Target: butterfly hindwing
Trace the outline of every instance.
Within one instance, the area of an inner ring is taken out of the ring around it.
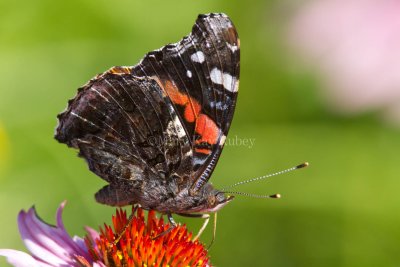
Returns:
[[[91,170],[111,184],[119,183],[121,179],[130,180],[142,180],[150,176],[167,179],[168,174],[184,164],[184,160],[190,158],[191,148],[177,117],[177,115],[168,98],[153,79],[135,77],[130,74],[106,72],[91,81],[79,90],[78,95],[70,102],[66,111],[59,115],[59,124],[56,134],[56,139],[80,150],[80,155],[86,159]],[[180,142],[165,142],[168,138],[172,138]]]

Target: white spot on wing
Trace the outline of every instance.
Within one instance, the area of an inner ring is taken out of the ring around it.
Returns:
[[[219,145],[222,146],[224,145],[226,139],[226,135],[222,135],[220,139]]]
[[[216,68],[212,69],[212,70],[210,74],[210,77],[212,81],[213,82],[217,84],[222,84],[222,74],[220,70]]]
[[[226,73],[224,73],[223,78],[223,85],[226,89],[231,91],[234,92],[234,87],[232,86],[233,78],[230,74]]]
[[[178,117],[176,116],[174,116],[174,120],[171,120],[168,124],[166,129],[169,136],[176,136],[179,138],[183,138],[186,134],[185,130],[184,130],[180,121]]]
[[[191,55],[191,59],[193,62],[202,63],[204,62],[205,58],[204,53],[201,51],[199,51]]]
[[[210,105],[211,108],[215,108],[219,110],[226,110],[228,107],[228,103],[220,101],[216,102],[211,102]]]
[[[238,80],[234,82],[236,83],[235,84],[234,91],[237,92],[239,88],[239,80]]]
[[[226,43],[228,47],[232,52],[233,53],[238,50],[238,46],[236,45],[231,45],[231,44],[227,42],[228,43]]]
[[[192,72],[189,70],[188,69],[186,73],[187,77],[191,78],[192,76]]]
[[[222,84],[226,90],[233,92],[236,92],[238,88],[236,85],[236,79],[231,75],[228,73],[223,73],[217,68],[213,68],[210,74],[211,81],[217,84]]]

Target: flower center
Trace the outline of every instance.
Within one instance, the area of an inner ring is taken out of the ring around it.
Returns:
[[[154,211],[148,211],[147,222],[145,219],[144,211],[139,208],[133,208],[134,213],[130,224],[125,210],[118,209],[112,219],[113,227],[105,224],[100,230],[100,235],[98,239],[92,240],[87,236],[85,241],[90,253],[95,261],[102,261],[106,266],[119,267],[168,266],[209,266],[209,261],[207,251],[199,241],[192,241],[192,234],[188,232],[185,225],[179,225],[164,235],[158,236],[169,228],[169,224],[165,224],[162,218],[157,218]]]

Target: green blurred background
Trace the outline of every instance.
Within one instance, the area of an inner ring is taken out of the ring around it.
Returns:
[[[285,29],[292,7],[291,1],[272,1],[260,0],[247,1],[210,0],[196,1],[78,0],[60,1],[42,0],[21,2],[0,0],[0,248],[12,248],[25,250],[18,233],[16,218],[20,209],[28,209],[33,203],[44,220],[54,223],[55,210],[62,200],[69,200],[63,216],[70,235],[84,235],[83,225],[95,227],[109,221],[115,209],[95,203],[93,195],[105,183],[87,170],[85,162],[76,156],[77,152],[57,143],[53,138],[57,114],[65,108],[67,101],[75,95],[76,89],[96,74],[102,72],[115,65],[135,65],[146,52],[178,40],[189,32],[199,13],[223,12],[229,15],[237,27],[241,41],[241,83],[237,107],[229,138],[255,138],[255,145],[251,147],[227,145],[211,181],[218,187],[286,168],[307,160],[312,165],[307,169],[241,187],[241,191],[259,194],[281,193],[283,198],[279,200],[263,200],[239,197],[220,212],[216,241],[210,252],[212,264],[216,266],[400,266],[400,198],[398,192],[400,171],[398,161],[400,144],[399,131],[380,122],[375,113],[344,118],[331,113],[319,96],[320,84],[315,73],[301,65],[283,42]],[[197,231],[201,222],[176,217],[177,221],[188,223],[191,230]],[[211,226],[202,237],[204,242],[210,242]],[[0,265],[6,264],[2,257]]]

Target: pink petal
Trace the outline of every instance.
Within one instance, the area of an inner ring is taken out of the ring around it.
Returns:
[[[20,251],[9,249],[0,249],[0,256],[4,256],[6,257],[8,262],[15,267],[51,267],[53,266],[38,261],[28,254]]]
[[[93,267],[107,267],[104,263],[100,262],[95,262],[94,264],[93,262]]]
[[[57,221],[57,226],[59,230],[61,233],[65,233],[65,235],[63,234],[64,237],[68,237],[64,239],[69,245],[72,248],[74,248],[75,253],[79,255],[83,256],[88,259],[90,258],[89,254],[87,251],[86,246],[83,248],[80,246],[75,242],[70,237],[65,229],[62,219],[62,213],[64,208],[66,204],[66,201],[63,201],[57,211],[56,219]]]
[[[86,249],[86,245],[84,239],[82,239],[82,238],[78,236],[74,236],[72,239],[77,246],[81,249],[84,250]]]
[[[96,244],[96,240],[100,238],[100,236],[98,232],[92,228],[87,226],[86,225],[85,229],[87,233],[88,238],[91,244]],[[100,248],[99,250],[98,246],[94,245],[93,248],[93,249],[99,253],[100,253]],[[86,245],[85,246],[86,248]]]
[[[51,264],[58,265],[65,264],[66,266],[67,262],[59,246],[53,241],[48,236],[52,236],[45,232],[52,230],[50,226],[43,223],[37,224],[32,218],[35,214],[32,208],[27,212],[21,211],[18,217],[19,230],[24,243],[27,248],[33,256]],[[58,254],[53,252],[58,250]],[[50,247],[55,246],[52,248]]]
[[[75,256],[78,255],[84,257],[90,261],[90,257],[85,247],[82,246],[83,240],[75,238],[75,241],[70,237],[66,231],[62,222],[62,212],[66,202],[63,202],[58,209],[57,214],[57,226],[52,226],[45,223],[37,216],[34,208],[29,209],[28,212],[21,211],[18,218],[19,229],[23,240],[26,246],[33,256],[55,266],[65,265],[69,266],[75,263]]]
[[[88,234],[90,240],[93,241],[100,238],[100,236],[98,232],[92,228],[87,226],[86,225],[85,229]]]

